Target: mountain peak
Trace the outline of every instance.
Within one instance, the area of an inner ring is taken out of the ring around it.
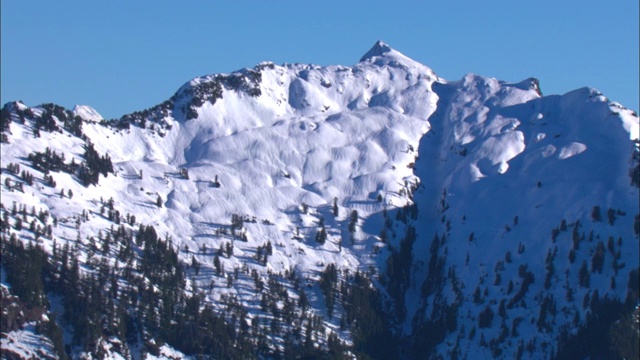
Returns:
[[[367,51],[367,53],[361,57],[360,62],[362,62],[370,59],[377,56],[381,56],[387,53],[389,53],[394,51],[396,51],[387,44],[380,40],[378,40],[371,49]]]
[[[412,68],[421,72],[425,72],[430,73],[435,76],[432,70],[426,66],[408,57],[382,41],[378,40],[371,49],[366,52],[360,59],[360,63],[367,63],[379,66],[386,66]]]
[[[102,115],[92,107],[87,105],[75,105],[72,111],[75,116],[78,116],[87,121],[93,121],[97,122],[103,119]]]

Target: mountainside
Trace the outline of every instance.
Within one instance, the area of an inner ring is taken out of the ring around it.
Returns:
[[[458,81],[448,81],[380,41],[352,67],[262,63],[230,74],[210,75],[191,80],[160,106],[106,121],[90,106],[77,106],[71,111],[53,104],[30,107],[20,102],[7,103],[2,110],[2,352],[20,357],[157,358],[197,358],[200,353],[216,358],[591,358],[637,356],[638,283],[640,216],[639,120],[637,114],[588,87],[560,95],[543,96],[536,78],[512,84],[471,74]]]

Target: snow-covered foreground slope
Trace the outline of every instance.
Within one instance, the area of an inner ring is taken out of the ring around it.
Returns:
[[[186,83],[168,102],[106,123],[91,107],[79,106],[72,113],[51,105],[29,108],[21,103],[8,103],[3,110],[2,178],[3,234],[14,234],[25,243],[39,243],[50,253],[67,243],[77,249],[82,273],[98,274],[103,257],[113,269],[126,268],[127,262],[119,255],[124,243],[100,252],[93,243],[121,226],[135,235],[141,224],[150,225],[175,248],[187,271],[187,294],[202,293],[202,302],[221,314],[233,298],[246,310],[240,323],[267,329],[288,306],[284,298],[267,307],[264,292],[275,292],[279,281],[289,300],[310,305],[293,311],[305,319],[322,316],[314,342],[319,348],[332,347],[332,335],[351,348],[343,354],[358,357],[360,339],[346,322],[349,305],[340,295],[334,306],[322,280],[328,265],[335,264],[341,281],[349,282],[356,271],[367,273],[384,301],[388,322],[403,342],[397,356],[414,357],[433,355],[513,358],[526,346],[525,358],[549,357],[557,352],[560,333],[575,334],[575,326],[584,324],[593,308],[582,304],[586,295],[625,301],[630,271],[638,268],[638,233],[633,231],[638,211],[638,186],[631,184],[630,170],[637,166],[638,115],[585,88],[560,96],[541,96],[536,79],[510,84],[470,74],[452,83],[437,77],[432,70],[379,42],[354,67],[264,63],[232,74],[204,76]],[[104,171],[97,183],[82,185],[82,169],[73,166],[47,172],[33,164],[33,152],[64,154],[63,164],[87,162],[87,147],[109,157],[114,172]],[[111,356],[141,356],[145,349],[111,341],[111,347],[94,345]],[[264,354],[287,350],[289,337],[272,331]],[[604,265],[592,261],[601,241],[605,244]],[[447,317],[447,329],[432,335],[428,328]],[[73,327],[61,320],[66,344],[71,344]],[[578,273],[584,261],[591,275],[588,287]],[[539,318],[545,303],[553,303],[553,314]],[[487,308],[496,314],[492,320],[477,323]],[[91,350],[74,343],[76,355]],[[572,241],[572,229],[580,236],[585,241]],[[295,329],[297,320],[279,326]],[[300,334],[311,334],[310,323]],[[140,255],[145,247],[136,243]],[[36,216],[46,210],[49,217]]]

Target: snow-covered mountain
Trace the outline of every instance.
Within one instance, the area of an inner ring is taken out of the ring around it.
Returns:
[[[610,334],[629,333],[622,325],[638,301],[639,176],[639,122],[637,114],[588,87],[560,95],[543,96],[536,78],[510,83],[471,74],[452,82],[379,41],[352,67],[262,63],[233,73],[199,77],[184,84],[167,102],[108,122],[89,106],[76,106],[73,112],[52,104],[31,107],[19,102],[7,103],[2,110],[2,216],[3,254],[19,245],[39,244],[51,258],[40,285],[48,299],[39,303],[46,321],[37,316],[3,328],[2,350],[26,357],[38,336],[33,324],[50,324],[60,332],[58,348],[49,334],[48,356],[131,358],[188,357],[203,353],[216,357],[290,357],[294,348],[299,356],[434,358],[563,358],[573,343],[603,336],[602,342],[572,353],[575,358],[607,354]],[[91,335],[79,334],[81,320],[69,315],[69,298],[58,286],[67,266],[59,255],[65,244],[77,262],[80,284],[96,283],[112,304],[99,309],[101,322],[89,320]],[[234,333],[229,350],[185,344],[186,334],[168,334],[166,328],[203,319],[209,310]],[[144,258],[158,247],[155,236],[178,256],[179,267],[149,272]],[[183,268],[186,280],[171,306],[157,274],[178,277]],[[19,258],[2,261],[3,292],[20,292],[13,281]],[[170,318],[186,312],[195,300],[195,314],[192,320]],[[158,321],[139,308],[142,301],[159,316]],[[113,306],[124,311],[122,317],[110,320]],[[101,272],[110,273],[112,281],[99,282]],[[153,249],[146,230],[153,227]],[[363,301],[375,311],[365,314]],[[164,313],[173,322],[162,325]]]

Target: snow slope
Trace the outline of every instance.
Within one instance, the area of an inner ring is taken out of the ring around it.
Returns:
[[[441,296],[446,304],[458,304],[458,330],[451,333],[437,347],[440,354],[476,354],[481,357],[515,357],[522,344],[544,344],[528,356],[549,357],[556,353],[558,335],[564,331],[576,334],[575,317],[584,321],[588,311],[576,300],[568,300],[568,291],[578,300],[597,291],[602,298],[621,299],[626,298],[630,270],[638,267],[638,233],[634,231],[634,215],[638,214],[638,187],[632,185],[628,174],[634,151],[637,155],[638,119],[635,113],[611,103],[594,89],[582,88],[560,96],[539,96],[537,82],[531,79],[513,85],[474,75],[468,75],[460,81],[434,85],[433,89],[439,97],[438,109],[430,119],[431,130],[420,142],[420,159],[416,164],[416,175],[421,179],[429,179],[415,196],[421,215],[418,222],[424,224],[417,232],[422,235],[414,249],[419,254],[428,254],[434,232],[447,238],[439,250],[446,260],[444,268],[450,271],[441,281],[442,290],[424,299],[417,288],[407,307],[417,311],[409,318],[419,321],[432,317],[431,311]],[[523,263],[536,276],[521,302],[508,307],[502,321],[510,331],[515,327],[521,333],[516,342],[500,340],[499,319],[471,339],[459,335],[477,326],[486,304],[498,315],[500,302],[516,298],[509,288],[510,280],[517,289],[524,281],[519,269]],[[622,241],[605,256],[604,271],[591,273],[591,286],[580,286],[579,268],[584,259],[592,270],[592,259],[598,240],[606,243],[608,237]],[[559,315],[550,320],[540,320],[541,305],[548,297]],[[606,211],[616,212],[613,220],[596,222],[592,215],[596,206],[602,209],[603,218]],[[572,239],[572,230],[589,238],[576,245]],[[479,346],[479,336],[500,345]],[[456,285],[467,289],[462,297],[454,297]],[[423,270],[416,273],[416,282],[425,280],[428,274]],[[482,301],[474,300],[474,289],[482,290]],[[627,264],[626,270],[618,271],[617,264]],[[568,260],[574,250],[576,261]]]

